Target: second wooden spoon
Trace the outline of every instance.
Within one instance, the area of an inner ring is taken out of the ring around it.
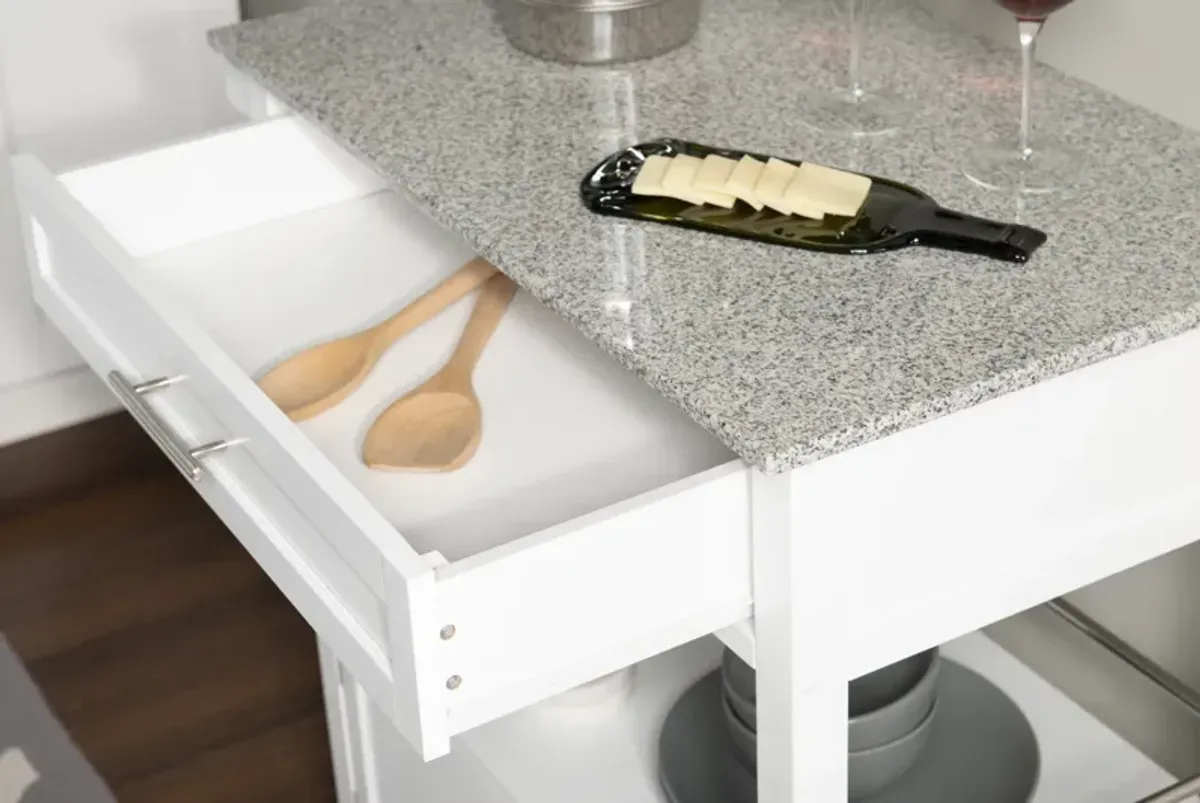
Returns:
[[[309,348],[282,361],[258,380],[259,387],[293,420],[298,421],[310,418],[334,406],[350,395],[368,376],[380,358],[397,339],[413,330],[496,275],[497,268],[484,258],[476,257],[464,265],[443,282],[388,319],[366,330]]]
[[[476,452],[481,438],[482,412],[472,382],[474,369],[486,345],[502,318],[516,290],[516,285],[504,275],[498,273],[484,285],[456,349],[444,366],[422,385],[390,405],[371,426],[364,440],[363,460],[371,468],[435,472],[453,471],[465,465]]]

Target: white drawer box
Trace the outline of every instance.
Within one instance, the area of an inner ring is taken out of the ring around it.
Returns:
[[[448,356],[471,306],[466,299],[392,348],[365,385],[343,404],[313,421],[295,425],[260,392],[252,377],[288,353],[379,319],[431,287],[472,255],[466,244],[421,214],[298,119],[285,117],[54,177],[33,157],[16,157],[15,177],[29,238],[36,299],[97,372],[116,388],[161,379],[173,380],[127,403],[195,481],[197,490],[230,527],[376,703],[427,759],[447,752],[450,736],[747,617],[751,603],[748,467],[539,303],[519,294],[484,355],[475,377],[484,412],[484,437],[478,456],[459,473],[430,475],[370,471],[358,460],[361,437],[382,407],[425,378]],[[228,448],[192,458],[190,448],[227,441]]]

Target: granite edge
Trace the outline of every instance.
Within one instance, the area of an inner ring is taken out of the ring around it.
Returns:
[[[1200,304],[1194,304],[1136,327],[1118,332],[1088,344],[1078,346],[1047,359],[1036,360],[1019,367],[970,384],[942,397],[912,405],[894,414],[859,426],[843,429],[777,454],[768,455],[759,467],[767,474],[783,473],[850,450],[1005,396],[1095,365],[1104,361],[1200,328]]]

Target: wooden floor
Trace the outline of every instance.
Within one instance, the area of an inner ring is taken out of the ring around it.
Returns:
[[[128,418],[120,415],[0,450],[0,631],[7,636],[86,755],[109,782],[119,800],[127,803],[324,802],[334,797],[313,633],[235,540]]]

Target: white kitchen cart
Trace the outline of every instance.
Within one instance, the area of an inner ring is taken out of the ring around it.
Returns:
[[[1044,757],[1038,803],[1133,801],[1173,782],[1162,770],[974,630],[1200,538],[1199,331],[1160,342],[782,475],[765,475],[743,463],[549,311],[520,296],[482,361],[477,380],[485,411],[485,447],[463,473],[434,477],[371,473],[357,461],[357,444],[374,413],[446,357],[469,306],[463,303],[396,346],[361,390],[333,412],[298,427],[273,406],[252,382],[254,373],[289,351],[351,329],[418,294],[471,256],[468,249],[303,122],[284,115],[55,177],[31,155],[15,159],[37,301],[307,619],[319,638],[342,801],[658,801],[653,762],[657,727],[673,699],[718,659],[716,635],[759,669],[759,799],[764,803],[845,800],[847,679],[937,643],[993,679],[1020,703],[1036,726]],[[634,696],[591,711],[569,711],[549,698],[637,662]],[[240,85],[245,105],[280,107]]]

